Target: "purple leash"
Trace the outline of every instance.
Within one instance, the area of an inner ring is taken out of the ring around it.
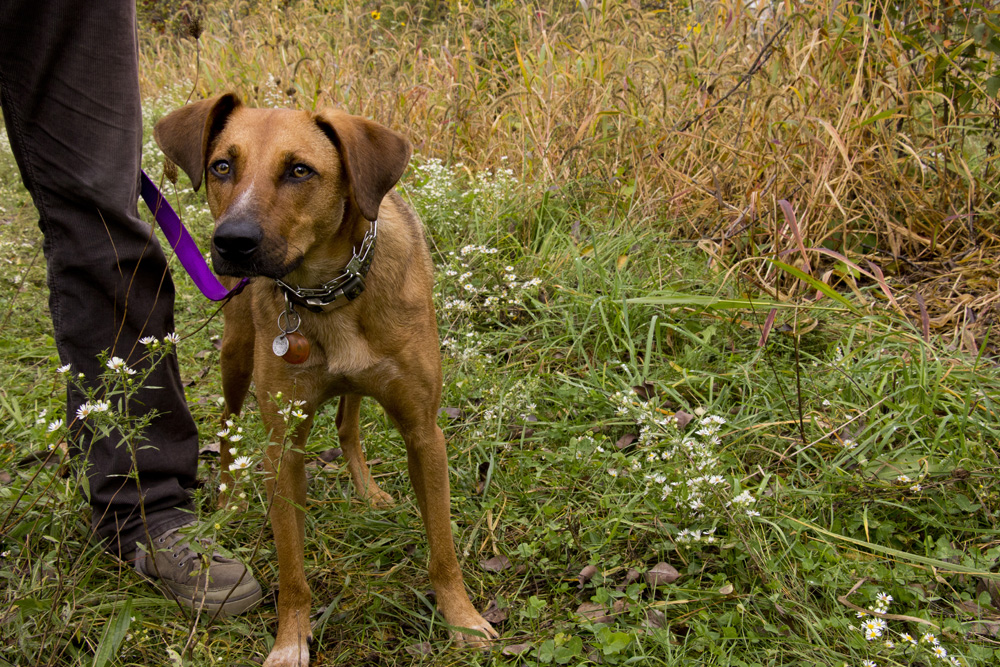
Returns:
[[[227,290],[211,271],[196,244],[170,205],[146,173],[141,171],[141,196],[162,230],[168,242],[175,252],[182,265],[205,296],[214,301],[221,301],[239,294],[250,280],[245,277],[231,290]]]

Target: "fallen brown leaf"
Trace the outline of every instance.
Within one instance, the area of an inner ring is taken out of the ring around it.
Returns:
[[[665,562],[661,562],[652,567],[644,576],[645,583],[654,589],[657,586],[671,583],[677,580],[680,576],[679,572],[672,566]]]
[[[641,401],[647,401],[656,395],[654,383],[646,381],[641,384],[631,387]]]
[[[678,427],[682,429],[686,427],[694,418],[694,415],[678,410],[674,415],[677,422]]]
[[[484,492],[486,485],[486,481],[490,472],[490,462],[484,461],[479,464],[477,472],[477,480],[475,490],[476,495],[480,495]]]
[[[493,624],[498,624],[506,621],[508,617],[507,610],[499,608],[495,599],[491,599],[487,607],[482,613],[482,617],[490,623]]]
[[[662,629],[666,624],[665,614],[659,610],[651,609],[646,612],[645,627],[652,629]]]
[[[594,623],[603,624],[610,623],[614,620],[614,616],[606,606],[602,604],[590,602],[584,602],[576,609],[576,613],[585,619]]]
[[[453,420],[457,420],[463,417],[463,412],[460,408],[452,407],[441,407],[438,412],[439,415],[443,414]]]
[[[411,655],[416,657],[429,656],[432,652],[432,648],[429,642],[422,642],[417,644],[413,644],[405,647],[405,651]]]
[[[505,655],[519,655],[532,647],[531,643],[519,643],[517,644],[511,644],[503,647],[501,653]]]
[[[997,637],[1000,632],[1000,622],[992,621],[982,621],[973,623],[969,627],[969,632],[982,636]]]
[[[218,440],[213,440],[208,442],[200,448],[199,453],[200,456],[209,455],[220,455],[220,444]]]
[[[488,572],[498,573],[511,567],[512,565],[510,560],[505,555],[500,555],[480,562],[481,567]]]
[[[616,442],[614,446],[620,450],[624,449],[638,440],[638,434],[629,433],[622,436]]]
[[[338,448],[330,448],[319,453],[319,458],[326,463],[330,463],[342,456],[342,449]]]

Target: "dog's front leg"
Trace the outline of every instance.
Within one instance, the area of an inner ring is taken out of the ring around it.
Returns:
[[[308,642],[312,640],[309,619],[311,595],[304,571],[304,508],[306,500],[306,482],[303,447],[312,423],[311,415],[297,427],[291,442],[285,442],[285,421],[274,407],[263,410],[265,424],[270,430],[273,443],[268,447],[265,459],[266,483],[270,508],[269,513],[277,549],[279,573],[278,611],[279,623],[275,641],[264,667],[306,667],[309,662]]]

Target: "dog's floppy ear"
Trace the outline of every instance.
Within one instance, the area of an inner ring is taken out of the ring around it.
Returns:
[[[335,109],[323,109],[315,117],[317,123],[338,149],[347,175],[349,198],[367,220],[376,220],[382,199],[397,182],[405,170],[411,154],[411,145],[402,135],[375,122]]]
[[[212,141],[223,128],[228,117],[235,109],[241,105],[241,101],[233,93],[226,93],[221,95],[192,103],[178,109],[161,119],[154,127],[154,138],[165,155],[188,175],[195,190],[198,190],[203,179],[208,152]]]

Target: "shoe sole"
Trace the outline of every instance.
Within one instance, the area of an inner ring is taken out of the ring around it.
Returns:
[[[223,616],[233,616],[241,614],[250,609],[262,599],[262,592],[258,583],[254,581],[254,586],[248,590],[239,590],[241,586],[228,595],[221,592],[212,591],[206,596],[201,595],[202,591],[199,590],[197,595],[190,591],[178,590],[166,584],[159,583],[159,587],[168,589],[176,598],[181,605],[193,610],[198,610],[212,614],[218,613]]]
[[[218,589],[209,591],[193,586],[174,585],[144,573],[139,572],[157,587],[166,592],[168,598],[175,598],[178,603],[187,608],[213,614],[217,612],[223,616],[234,616],[244,613],[260,601],[263,596],[260,584],[252,577],[229,590]]]

